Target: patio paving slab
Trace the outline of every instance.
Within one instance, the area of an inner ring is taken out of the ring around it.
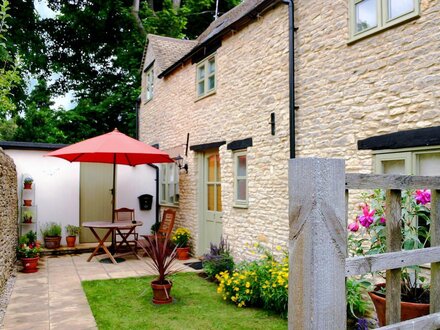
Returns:
[[[18,273],[14,288],[5,314],[3,327],[0,324],[0,329],[11,330],[31,329],[36,330],[75,329],[88,330],[97,329],[96,323],[81,285],[81,281],[144,276],[149,275],[154,275],[154,271],[145,261],[145,257],[140,260],[133,258],[126,258],[125,262],[116,265],[112,264],[100,263],[98,258],[93,258],[92,262],[87,262],[90,253],[83,254],[52,256],[45,256],[40,259],[38,272],[30,274]],[[198,261],[196,258],[185,261],[177,261],[176,268],[185,272],[198,272],[193,269],[184,265],[184,262]]]

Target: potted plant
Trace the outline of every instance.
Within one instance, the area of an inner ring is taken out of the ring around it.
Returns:
[[[30,230],[27,234],[20,237],[19,242],[17,249],[17,257],[21,260],[23,267],[22,272],[27,273],[33,273],[38,271],[37,267],[39,259],[39,255],[41,251],[40,244],[37,240],[37,233]]]
[[[23,223],[32,223],[32,221],[33,215],[31,211],[24,211],[23,214]]]
[[[191,236],[190,231],[186,228],[181,227],[177,229],[172,237],[172,242],[176,245],[177,249],[177,259],[180,260],[185,260],[189,259],[189,250],[190,252],[189,244],[189,240]]]
[[[375,190],[373,194],[363,196],[365,201],[359,205],[363,212],[348,227],[351,232],[358,232],[359,230],[368,235],[369,239],[358,234],[349,234],[349,248],[351,255],[364,255],[384,253],[386,249],[386,221],[384,209],[385,199],[385,193],[381,190]],[[430,218],[430,192],[426,190],[419,190],[415,191],[402,191],[401,229],[402,233],[402,250],[409,250],[422,248],[429,245],[430,238],[428,225]],[[419,266],[402,268],[401,315],[402,321],[429,314],[429,284],[421,273]],[[375,306],[380,326],[385,325],[385,283],[378,283],[369,294]]]
[[[62,228],[60,224],[54,222],[50,222],[43,225],[42,230],[41,228],[41,233],[44,238],[44,244],[46,248],[51,249],[59,248],[60,246]]]
[[[67,233],[66,240],[68,248],[69,247],[73,247],[75,246],[76,238],[79,233],[80,228],[78,226],[72,225],[67,225],[65,228],[65,229]]]
[[[152,300],[154,304],[166,304],[171,303],[173,299],[170,294],[173,282],[167,278],[167,277],[176,271],[176,269],[172,270],[171,268],[176,258],[176,248],[174,248],[170,254],[167,248],[169,241],[169,236],[167,235],[164,240],[159,240],[157,234],[153,236],[146,236],[147,243],[145,247],[143,248],[150,259],[146,259],[146,263],[153,269],[157,270],[158,277],[151,282],[151,286],[153,291],[153,298]]]
[[[32,189],[32,185],[33,181],[34,181],[32,177],[25,177],[24,180],[24,189]]]

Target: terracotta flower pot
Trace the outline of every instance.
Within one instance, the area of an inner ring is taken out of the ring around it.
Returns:
[[[39,257],[35,257],[33,258],[21,258],[21,260],[23,267],[22,272],[25,273],[33,273],[38,271],[37,264],[38,266]]]
[[[32,200],[23,200],[24,204],[24,206],[32,206]]]
[[[161,284],[156,280],[155,280],[151,282],[151,286],[153,291],[153,298],[152,300],[154,304],[167,304],[171,303],[174,299],[170,296],[170,292],[172,287],[172,282],[168,280],[166,284]]]
[[[76,236],[67,236],[66,238],[67,246],[70,247],[74,247],[75,245],[76,240]]]
[[[44,244],[47,249],[55,249],[60,247],[61,236],[47,236],[45,237],[44,238]]]
[[[401,305],[401,321],[404,321],[430,314],[429,313],[429,304],[404,302],[402,300]],[[385,314],[386,308],[386,299],[380,295],[379,295],[374,292],[368,292],[368,293],[372,300],[375,307],[379,322],[379,326],[385,326],[386,320]],[[377,291],[381,288],[385,287],[385,283],[381,283],[375,287],[375,291]]]
[[[177,259],[180,260],[188,260],[189,258],[189,252],[190,248],[188,247],[181,247],[183,248],[178,248],[176,249],[177,255]]]

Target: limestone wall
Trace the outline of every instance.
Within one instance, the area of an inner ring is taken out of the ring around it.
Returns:
[[[440,125],[440,2],[435,0],[421,0],[421,17],[351,44],[347,44],[348,38],[348,1],[328,1],[304,2],[296,1],[297,48],[296,71],[296,100],[299,107],[297,114],[297,143],[299,156],[306,157],[316,156],[345,158],[349,172],[371,172],[372,167],[371,151],[357,151],[357,141],[372,136],[406,130]]]
[[[18,204],[17,195],[17,177],[15,165],[11,158],[5,154],[0,147],[0,292],[12,272],[16,257],[17,231]]]
[[[217,80],[217,91],[214,95],[198,100],[196,99],[195,66],[189,62],[164,79],[155,79],[154,99],[141,106],[140,140],[149,143],[159,143],[161,149],[166,149],[186,143],[186,134],[190,133],[190,145],[200,144],[225,140],[226,142],[253,137],[253,146],[248,149],[249,199],[249,209],[233,208],[233,153],[226,149],[226,145],[220,146],[220,155],[222,182],[223,226],[224,233],[228,238],[236,255],[241,255],[247,243],[253,244],[259,238],[265,240],[272,245],[286,244],[288,235],[287,165],[288,157],[288,69],[287,6],[278,6],[238,33],[228,35],[223,41],[216,54]],[[187,225],[197,238],[199,231],[197,178],[197,153],[189,151],[189,174],[180,174],[180,205],[177,212],[176,226]],[[269,123],[271,111],[276,113],[276,134],[272,137]]]
[[[372,151],[357,151],[357,141],[372,136],[403,130],[440,125],[440,31],[439,26],[440,2],[432,0],[421,0],[421,17],[348,45],[348,1],[327,1],[296,2],[295,24],[297,28],[295,44],[296,86],[296,127],[297,157],[328,157],[345,159],[348,172],[372,172]],[[196,100],[195,81],[195,65],[188,62],[164,79],[155,79],[154,99],[141,106],[140,139],[148,143],[159,143],[162,150],[186,143],[186,134],[190,132],[190,145],[252,137],[255,144],[248,149],[249,195],[249,209],[233,208],[233,154],[224,146],[220,147],[221,171],[222,175],[223,231],[229,237],[236,256],[241,257],[247,243],[263,240],[273,246],[286,244],[288,233],[288,212],[287,163],[289,157],[288,64],[288,33],[287,6],[278,5],[242,30],[227,35],[217,51],[217,93],[201,100]],[[180,175],[180,205],[177,215],[177,225],[185,225],[198,235],[197,153],[189,152],[189,173]],[[276,113],[276,135],[270,135],[270,112]],[[144,76],[142,87],[146,88]]]

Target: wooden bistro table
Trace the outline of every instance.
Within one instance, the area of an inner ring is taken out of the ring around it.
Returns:
[[[113,264],[117,264],[117,263],[113,256],[104,244],[107,238],[115,231],[121,235],[122,241],[116,242],[117,246],[115,253],[123,244],[129,247],[129,252],[122,255],[133,254],[139,259],[140,259],[136,252],[128,242],[127,238],[134,230],[138,226],[140,226],[144,223],[140,221],[133,223],[130,221],[119,221],[114,223],[102,221],[95,221],[93,222],[84,222],[82,226],[90,229],[93,234],[98,241],[98,245],[90,256],[87,261],[90,262],[93,257],[97,254],[101,247],[111,260]],[[101,239],[95,229],[107,229],[107,231]],[[129,230],[125,232],[121,232],[121,230]]]

